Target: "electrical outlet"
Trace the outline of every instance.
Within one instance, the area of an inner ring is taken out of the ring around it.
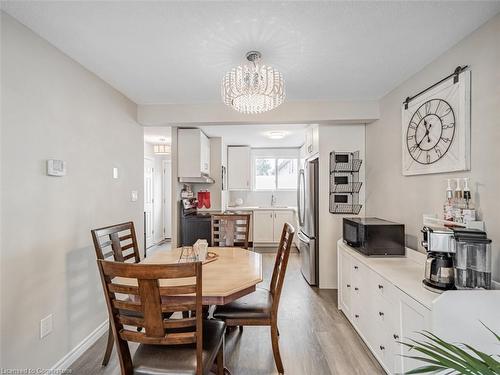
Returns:
[[[53,331],[53,315],[51,314],[41,320],[40,323],[40,338],[42,339]]]

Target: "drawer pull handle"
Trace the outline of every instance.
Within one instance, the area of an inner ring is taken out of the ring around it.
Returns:
[[[359,318],[359,315],[357,314],[355,314],[355,318]]]
[[[379,312],[379,316],[384,316],[384,313],[383,312]]]
[[[346,285],[348,289],[349,288],[352,286],[349,284]]]
[[[383,285],[380,285],[379,283],[378,287],[379,289],[383,289]]]
[[[393,334],[393,338],[396,340],[400,338],[399,337],[397,334]]]
[[[359,290],[358,287],[353,288],[357,291]]]
[[[354,266],[354,269],[357,270],[358,268],[358,266]]]
[[[385,350],[385,347],[381,345],[379,346],[380,348],[380,350]]]

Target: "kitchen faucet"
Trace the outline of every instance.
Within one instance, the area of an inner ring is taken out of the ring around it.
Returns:
[[[274,207],[276,203],[276,195],[275,197],[274,193],[272,193],[271,200],[271,207]]]

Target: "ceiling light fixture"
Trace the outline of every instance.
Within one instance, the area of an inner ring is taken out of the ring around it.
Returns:
[[[287,135],[287,133],[283,131],[271,131],[267,133],[267,137],[271,139],[277,140],[282,139]]]
[[[226,73],[222,81],[222,100],[227,105],[242,113],[249,114],[253,114],[265,112],[274,109],[283,103],[285,95],[284,90],[284,83],[282,74],[273,68],[260,63],[261,57],[261,53],[256,51],[251,51],[246,54],[247,59],[251,64],[239,66]]]
[[[153,145],[153,152],[158,155],[167,155],[171,154],[171,146],[167,144],[157,144]]]

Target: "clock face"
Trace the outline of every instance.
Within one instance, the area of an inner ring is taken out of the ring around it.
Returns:
[[[448,151],[453,141],[455,133],[455,115],[449,103],[441,99],[433,99],[425,102],[417,109],[411,118],[406,131],[406,142],[408,151],[414,161],[421,164],[433,164],[442,158]]]

